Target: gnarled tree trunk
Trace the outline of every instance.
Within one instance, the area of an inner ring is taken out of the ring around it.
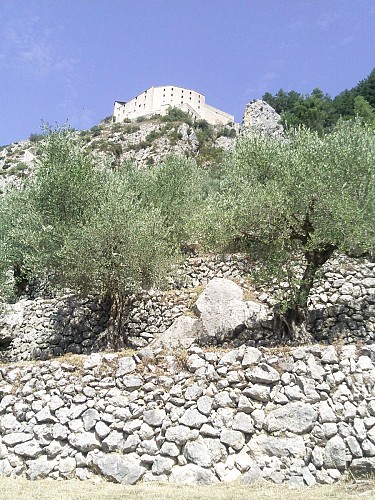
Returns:
[[[274,331],[280,340],[293,343],[309,343],[313,338],[313,334],[307,331],[308,314],[308,309],[307,305],[309,295],[314,283],[314,279],[318,270],[332,255],[336,248],[334,245],[326,244],[322,249],[305,253],[305,257],[307,264],[305,268],[299,289],[297,291],[294,302],[284,311],[282,312],[279,304],[276,305],[274,311]]]
[[[126,297],[116,294],[112,295],[108,294],[106,298],[109,302],[110,306],[110,313],[107,328],[107,342],[108,348],[115,350],[123,349],[126,345],[125,322],[125,317],[127,316],[128,300]]]

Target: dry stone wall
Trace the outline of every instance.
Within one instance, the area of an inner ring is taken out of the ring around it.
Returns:
[[[0,314],[0,357],[9,361],[39,359],[46,359],[66,353],[89,354],[107,347],[106,329],[108,318],[108,306],[92,298],[81,299],[68,295],[47,299],[36,294],[32,300],[23,299]],[[178,317],[191,312],[192,306],[207,283],[215,277],[228,278],[238,283],[250,297],[272,307],[283,286],[271,288],[266,292],[255,290],[251,285],[251,264],[240,255],[223,257],[216,256],[204,257],[194,257],[187,259],[169,280],[169,291],[154,290],[132,298],[126,310],[126,341],[128,346],[134,348],[144,348],[161,333],[167,330]],[[317,341],[328,343],[339,340],[349,343],[361,342],[375,343],[375,263],[348,259],[340,259],[324,269],[322,277],[311,295],[309,328]],[[267,328],[246,330],[235,336],[226,347],[244,344],[255,347],[275,345],[271,321]]]
[[[44,298],[44,293],[33,292],[32,299],[24,298],[14,305],[5,306],[0,313],[0,359],[11,361],[37,359],[46,359],[66,353],[87,354],[108,347],[105,332],[108,320],[108,304],[104,304],[94,298],[80,299],[68,294],[52,298]],[[169,328],[175,319],[187,312],[196,299],[203,286],[214,277],[230,277],[245,285],[244,277],[248,273],[249,267],[248,262],[241,256],[234,255],[223,258],[213,256],[208,258],[194,257],[187,259],[170,279],[168,285],[173,291],[152,290],[141,295],[132,297],[125,312],[126,339],[128,347],[137,348],[145,347],[158,334]]]
[[[236,480],[248,485],[259,478],[295,486],[331,483],[350,473],[357,476],[373,473],[375,464],[375,345],[334,347],[316,345],[281,351],[243,347],[225,352],[205,351],[196,347],[170,355],[145,349],[132,358],[112,354],[92,354],[77,366],[66,362],[46,361],[22,366],[8,365],[0,367],[0,475],[60,479],[74,478],[87,479],[97,475],[111,481],[133,484],[139,481],[168,481],[174,483],[205,484]]]

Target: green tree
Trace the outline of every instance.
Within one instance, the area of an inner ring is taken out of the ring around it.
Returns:
[[[209,241],[217,247],[246,250],[263,265],[268,279],[287,282],[288,286],[275,311],[275,332],[281,337],[300,342],[308,338],[306,330],[307,308],[309,294],[320,268],[336,251],[358,255],[373,251],[375,244],[375,132],[358,121],[340,122],[332,133],[320,137],[318,133],[304,128],[290,130],[286,139],[282,141],[260,136],[246,139],[238,144],[232,156],[223,167],[220,192],[212,195],[207,203],[206,234],[210,237]]]
[[[333,124],[333,111],[332,102],[330,96],[322,92],[319,88],[315,88],[310,95],[303,95],[295,91],[285,92],[281,89],[273,96],[268,93],[264,94],[263,99],[275,109],[281,116],[283,125],[287,128],[303,125],[313,130],[317,131],[321,134]]]
[[[372,108],[375,109],[375,67],[371,72],[367,78],[358,83],[358,84],[355,88],[357,95],[363,96],[365,100],[369,103]]]
[[[375,124],[375,111],[365,99],[364,97],[360,95],[355,98],[354,103],[354,115],[362,118],[364,122],[371,124]]]
[[[194,162],[170,159],[153,172],[139,170],[129,165],[111,171],[95,168],[90,158],[83,153],[79,143],[67,129],[48,132],[42,147],[41,159],[35,175],[21,190],[11,190],[2,198],[0,208],[0,273],[3,285],[12,283],[8,272],[16,264],[41,277],[52,277],[55,286],[66,287],[83,294],[96,294],[109,301],[111,305],[111,324],[109,328],[109,337],[112,347],[120,347],[126,343],[123,328],[124,311],[129,295],[141,289],[149,288],[162,280],[169,266],[178,257],[181,241],[187,233],[184,228],[190,204],[195,201],[192,195]]]

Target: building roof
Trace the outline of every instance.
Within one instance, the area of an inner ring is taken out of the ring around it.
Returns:
[[[200,92],[196,91],[198,90],[191,89],[184,87],[177,86],[172,84],[168,84],[170,85],[165,85],[151,86],[146,89],[135,96],[131,99],[128,101],[135,99],[135,98],[151,89],[156,88],[169,87],[173,87],[177,89],[183,89],[189,91],[195,92],[203,96],[206,96]],[[126,104],[127,101],[117,101],[116,99],[115,103],[124,104]]]

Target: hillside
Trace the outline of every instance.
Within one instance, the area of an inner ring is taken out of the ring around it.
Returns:
[[[97,164],[111,168],[130,161],[143,168],[152,166],[171,154],[176,154],[196,158],[201,164],[216,162],[221,158],[223,152],[232,148],[236,137],[240,132],[241,127],[237,123],[230,126],[213,126],[202,120],[192,124],[188,116],[181,112],[175,116],[171,114],[167,119],[158,117],[130,123],[112,123],[111,117],[88,130],[76,131],[77,141],[81,141],[83,149],[92,154]],[[0,191],[8,184],[19,184],[21,180],[29,175],[38,156],[38,142],[43,139],[43,134],[31,134],[29,139],[5,146],[0,148]]]
[[[331,483],[350,477],[367,477],[375,469],[375,264],[372,258],[375,246],[375,132],[360,120],[341,121],[331,133],[322,135],[304,128],[284,132],[272,108],[261,100],[246,106],[243,126],[213,127],[202,121],[192,122],[173,109],[167,117],[116,125],[107,120],[88,131],[76,132],[62,128],[3,149],[4,184],[20,184],[28,174],[34,178],[21,189],[6,189],[0,200],[0,292],[3,296],[0,326],[0,476],[56,479],[105,480],[128,484],[149,481],[206,485],[234,481],[247,485],[261,479],[295,488]]]

